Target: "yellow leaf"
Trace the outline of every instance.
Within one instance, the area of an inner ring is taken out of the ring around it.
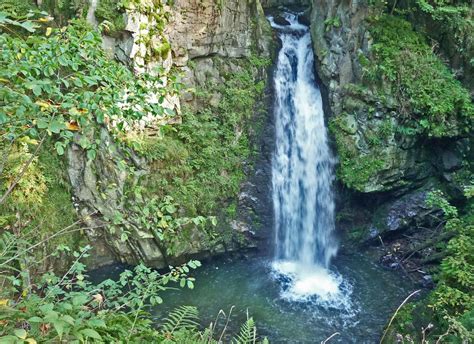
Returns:
[[[46,17],[39,18],[38,21],[41,22],[49,22],[53,20],[54,18],[50,16],[46,16]]]
[[[38,141],[35,139],[31,138],[27,136],[20,137],[17,141],[23,144],[27,144],[36,145],[38,144]]]
[[[37,344],[37,341],[35,339],[31,338],[27,338],[26,341],[27,343],[32,344]]]
[[[73,121],[69,121],[71,122],[66,123],[66,128],[71,131],[76,131],[80,130],[80,128],[77,122]]]
[[[43,101],[36,101],[35,104],[40,106],[42,108],[49,108],[52,106],[48,103]]]
[[[0,299],[0,306],[7,306],[9,301],[8,299]]]
[[[45,33],[47,37],[50,36],[51,32],[52,32],[52,28],[50,27],[49,26],[46,30],[46,33]]]

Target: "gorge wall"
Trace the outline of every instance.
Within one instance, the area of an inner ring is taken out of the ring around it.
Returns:
[[[341,1],[315,1],[311,15],[311,27],[315,52],[317,58],[316,69],[326,88],[327,101],[330,112],[328,120],[339,157],[338,179],[344,187],[340,190],[340,206],[362,204],[358,212],[363,214],[360,219],[361,223],[351,237],[363,241],[423,225],[423,221],[428,221],[429,210],[425,203],[427,192],[434,189],[442,189],[455,199],[463,200],[462,191],[469,182],[471,174],[468,162],[472,154],[471,143],[468,132],[463,131],[466,117],[468,124],[472,119],[472,107],[468,93],[446,72],[445,82],[455,84],[463,95],[466,108],[456,109],[457,100],[447,99],[451,103],[447,114],[443,114],[441,129],[425,127],[425,116],[436,122],[435,114],[428,114],[431,110],[427,104],[409,104],[417,94],[409,92],[415,81],[403,74],[402,63],[411,64],[411,47],[401,45],[398,49],[405,52],[403,63],[391,60],[402,72],[396,71],[392,81],[385,77],[383,68],[373,67],[385,63],[377,54],[398,54],[391,52],[381,51],[387,35],[393,30],[391,40],[395,41],[404,34],[411,35],[413,31],[407,22],[398,21],[394,24],[390,19],[380,19],[384,15],[363,2]],[[354,218],[344,220],[345,209],[341,209],[341,226],[346,222],[354,226]],[[441,78],[433,82],[433,88],[443,89],[444,85]],[[421,63],[410,72],[423,68]],[[439,69],[446,68],[439,63]],[[424,80],[425,85],[430,81]]]

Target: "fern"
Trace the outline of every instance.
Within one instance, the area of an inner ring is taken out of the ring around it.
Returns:
[[[242,325],[239,333],[232,341],[232,343],[237,344],[255,344],[256,342],[256,327],[253,318],[248,318],[246,322]]]
[[[180,306],[171,312],[165,320],[165,322],[162,327],[163,332],[172,334],[179,331],[186,330],[191,330],[196,328],[199,324],[198,322],[199,316],[197,308],[192,306]]]
[[[17,238],[12,234],[8,232],[4,232],[4,233],[0,235],[0,273],[4,273],[10,270],[18,272],[20,271],[14,267],[15,262],[14,258],[16,253],[17,245]]]

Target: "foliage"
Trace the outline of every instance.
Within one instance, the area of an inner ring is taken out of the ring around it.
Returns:
[[[7,272],[5,243],[10,247],[18,247],[18,239],[5,236],[5,240],[0,240],[0,268],[3,287],[0,291],[0,321],[3,326],[0,330],[0,343],[69,342],[73,343],[86,342],[149,343],[218,343],[224,335],[229,319],[218,340],[213,338],[218,335],[215,323],[201,332],[198,312],[195,307],[181,306],[170,313],[160,324],[155,323],[147,312],[150,307],[156,307],[164,301],[159,295],[176,283],[183,287],[193,288],[189,282],[195,280],[187,274],[201,265],[198,261],[191,261],[176,268],[170,267],[168,272],[160,273],[141,264],[130,270],[123,271],[117,280],[108,279],[98,284],[91,283],[85,273],[85,265],[80,261],[87,256],[90,247],[85,247],[74,253],[75,261],[64,275],[58,276],[53,273],[47,273],[34,279],[34,283],[30,284],[21,279],[22,272],[14,269]],[[238,344],[257,343],[256,329],[253,320],[249,318],[233,341]]]
[[[474,110],[469,94],[453,76],[449,70],[435,54],[425,40],[423,36],[413,31],[410,23],[398,17],[384,15],[374,19],[370,26],[370,30],[375,42],[371,50],[373,61],[361,61],[365,66],[366,79],[381,82],[388,87],[388,92],[396,95],[399,103],[399,115],[403,126],[414,128],[415,132],[437,137],[454,136],[470,131]]]
[[[79,226],[75,225],[77,216],[71,200],[70,186],[66,181],[64,173],[65,169],[64,161],[56,154],[50,152],[55,149],[49,141],[44,144],[45,150],[41,151],[33,160],[11,194],[7,202],[0,207],[0,234],[4,231],[17,232],[26,237],[39,243],[44,242],[40,247],[29,259],[38,259],[42,264],[38,266],[40,271],[47,270],[53,263],[58,269],[68,264],[68,260],[64,256],[64,252],[56,250],[65,245],[71,247],[77,247],[81,239]],[[13,145],[10,149],[3,171],[0,175],[0,193],[4,194],[6,186],[15,178],[19,170],[23,168],[25,160],[31,158],[33,154],[28,147],[37,145],[25,143],[26,136],[18,140],[18,146]],[[68,228],[66,235],[54,236],[64,228]],[[8,148],[0,149],[0,155],[4,155]],[[44,241],[47,237],[51,240]]]
[[[24,19],[28,12],[35,9],[31,1],[27,0],[2,0],[0,3],[0,12],[5,12],[9,16],[15,19]]]
[[[420,0],[416,0],[415,2],[420,10],[430,15],[430,17],[437,21],[445,22],[449,25],[459,30],[464,30],[466,25],[470,25],[469,20],[469,16],[471,9],[468,2],[463,3],[462,1],[455,2],[448,0],[438,0],[434,1]]]
[[[110,224],[107,229],[113,234],[119,234],[122,241],[127,241],[131,233],[138,231],[140,237],[147,237],[151,234],[154,239],[158,243],[163,254],[173,255],[178,251],[181,246],[186,245],[190,238],[187,237],[188,231],[198,228],[204,230],[209,223],[211,228],[216,225],[216,218],[211,216],[209,217],[200,216],[190,217],[180,216],[178,212],[180,205],[170,196],[165,196],[161,199],[156,196],[149,198],[142,196],[143,190],[138,186],[133,189],[133,197],[129,197],[125,205],[126,212],[116,212],[113,218],[108,219]],[[192,282],[189,282],[191,288]]]
[[[125,23],[123,7],[120,4],[120,2],[112,0],[100,0],[94,13],[97,20],[100,23],[107,21],[107,28],[106,33],[111,34],[123,30],[125,27]]]
[[[341,26],[341,22],[339,17],[330,17],[324,21],[325,27],[325,31],[327,32],[331,30],[333,28],[340,28]]]
[[[102,49],[100,35],[81,20],[74,20],[65,28],[42,27],[50,22],[45,13],[32,12],[21,19],[13,19],[2,13],[0,17],[0,28],[3,33],[0,38],[2,44],[0,82],[3,86],[0,90],[0,151],[6,162],[1,164],[0,189],[3,203],[7,197],[13,197],[0,214],[13,230],[29,232],[40,241],[75,222],[75,213],[71,203],[71,195],[60,171],[65,169],[61,160],[56,158],[55,154],[63,155],[70,142],[74,141],[87,152],[87,159],[94,159],[101,141],[100,128],[106,126],[116,136],[123,135],[123,129],[133,126],[134,121],[145,115],[164,117],[175,115],[172,110],[161,107],[163,95],[175,92],[170,89],[178,85],[171,81],[168,88],[164,88],[159,74],[153,77],[146,73],[136,76],[124,66],[108,58]],[[157,96],[158,102],[149,101],[150,92]],[[51,245],[57,245],[59,241],[53,240]],[[122,159],[115,164],[124,164]],[[74,241],[75,236],[67,235]],[[21,222],[17,219],[21,213]]]
[[[164,87],[160,78],[144,74],[136,76],[125,67],[107,58],[101,47],[101,37],[82,20],[74,20],[67,26],[55,29],[44,12],[15,17],[2,12],[0,16],[2,70],[0,74],[0,136],[0,152],[6,159],[0,163],[1,191],[13,201],[0,211],[0,282],[2,286],[0,293],[0,342],[181,342],[196,343],[195,338],[207,343],[217,343],[210,328],[200,332],[197,325],[197,311],[191,307],[183,307],[170,314],[162,329],[157,329],[146,310],[163,302],[159,294],[173,282],[193,289],[195,279],[187,274],[201,264],[195,260],[162,274],[139,264],[134,270],[122,273],[118,281],[107,280],[96,285],[88,281],[81,259],[88,256],[89,246],[73,253],[75,260],[64,275],[58,276],[50,272],[39,276],[32,273],[41,262],[34,259],[36,253],[44,248],[47,254],[59,256],[73,250],[65,242],[57,243],[55,239],[83,230],[75,226],[75,212],[70,201],[71,196],[63,178],[64,165],[61,158],[72,141],[87,151],[87,159],[93,160],[101,143],[100,131],[105,126],[120,138],[123,128],[133,125],[133,121],[150,114],[162,117],[174,115],[160,106],[164,95],[174,91]],[[213,160],[215,151],[199,156],[209,142],[220,149],[230,141],[237,147],[228,166],[230,173],[235,166],[241,167],[240,152],[248,152],[248,139],[240,141],[242,120],[251,118],[256,98],[263,90],[263,83],[254,84],[253,74],[247,70],[219,91],[228,92],[218,119],[210,117],[210,108],[206,109],[209,125],[202,127],[201,136],[206,137],[205,130],[212,128],[211,138],[190,151],[193,173],[198,170],[196,161],[203,158]],[[138,187],[133,190],[136,203],[126,204],[133,216],[118,213],[116,218],[106,220],[113,224],[110,228],[121,225],[123,240],[128,240],[127,223],[150,230],[159,242],[177,240],[179,231],[186,226],[202,226],[208,221],[215,225],[215,218],[180,216],[177,204],[171,196],[156,197],[140,196]],[[51,6],[63,16],[55,23],[62,25],[72,12],[85,12],[82,1],[44,1],[45,8]],[[174,133],[169,142],[176,141],[180,149],[194,140],[190,124],[185,131]],[[249,338],[254,344],[257,340],[255,325],[250,318],[238,338]],[[154,13],[140,1],[126,1],[119,4],[129,10],[148,11],[154,21]],[[211,189],[212,179],[230,154],[220,161],[205,181]],[[165,41],[164,47],[154,47],[160,55],[170,50]],[[149,102],[149,94],[157,95],[158,103]],[[233,191],[237,190],[238,182],[232,179]],[[156,29],[161,30],[164,22],[156,22]],[[224,124],[225,130],[217,130],[217,124]],[[261,60],[253,59],[257,66],[261,66]],[[12,194],[5,189],[14,186]],[[112,3],[101,1],[105,7]],[[152,4],[162,6],[161,0]]]
[[[89,0],[43,0],[41,3],[40,8],[53,16],[55,22],[58,26],[62,26],[67,25],[68,21],[74,18],[85,18],[87,14],[89,7]]]
[[[61,277],[50,273],[43,275],[34,286],[34,290],[25,289],[21,282],[12,275],[12,288],[2,290],[3,303],[0,307],[0,319],[5,326],[0,331],[0,341],[21,342],[30,338],[47,342],[48,341],[93,341],[106,342],[119,341],[124,342],[155,341],[154,337],[159,334],[153,327],[145,311],[147,306],[154,306],[163,302],[158,293],[168,289],[171,283],[190,279],[185,273],[201,265],[196,261],[191,261],[187,264],[170,270],[167,274],[161,274],[142,265],[138,265],[131,271],[125,270],[117,281],[108,279],[96,285],[88,281],[84,273],[85,266],[79,262],[81,258],[87,256],[88,247],[74,254],[78,257],[66,274]],[[13,294],[18,296],[9,299]],[[176,328],[184,326],[180,323]]]
[[[178,329],[191,330],[197,328],[199,325],[198,321],[199,317],[198,311],[196,307],[188,306],[180,306],[169,314],[162,326],[163,331],[170,334],[174,333]]]
[[[474,297],[471,292],[474,288],[474,226],[472,221],[474,216],[473,209],[468,209],[468,213],[459,218],[457,209],[453,206],[444,198],[443,194],[439,192],[431,193],[427,203],[439,207],[443,212],[447,219],[445,230],[457,231],[457,235],[450,240],[446,248],[448,255],[441,263],[441,270],[439,276],[439,282],[432,296],[432,307],[441,314],[446,313],[452,316],[458,316],[474,308]]]
[[[472,201],[462,213],[455,207],[451,205],[441,191],[435,191],[428,194],[427,205],[441,210],[444,214],[446,221],[444,230],[455,231],[456,235],[449,241],[445,251],[447,255],[442,261],[437,276],[437,284],[435,289],[430,292],[427,298],[416,303],[405,306],[402,310],[402,315],[398,321],[398,330],[403,334],[403,338],[409,343],[419,342],[426,343],[430,342],[428,337],[437,339],[441,343],[463,343],[472,341],[474,337],[474,320],[473,316],[474,300],[472,292],[474,288],[474,229],[473,222],[474,210]],[[424,329],[422,333],[416,333],[416,329],[413,325],[416,317],[416,323],[423,323]],[[419,337],[419,341],[415,340]]]
[[[2,106],[0,113],[0,134],[3,139],[15,140],[22,136],[27,136],[37,140],[45,134],[58,138],[55,147],[60,156],[76,132],[82,135],[79,144],[88,151],[88,157],[93,158],[96,152],[98,138],[94,136],[94,125],[102,125],[115,119],[117,128],[123,128],[125,121],[139,118],[150,113],[161,117],[165,113],[160,104],[147,102],[147,95],[151,92],[161,95],[167,92],[157,79],[145,74],[135,76],[124,66],[107,58],[100,45],[101,41],[100,35],[82,21],[74,20],[69,26],[59,29],[47,28],[43,34],[25,37],[6,34],[1,35],[0,39],[3,49],[0,57],[3,67],[0,73],[0,81],[3,85],[0,91],[0,102]]]
[[[243,177],[243,163],[251,154],[249,135],[257,101],[263,94],[264,82],[255,80],[256,70],[268,64],[267,60],[254,57],[244,61],[240,60],[234,61],[241,67],[236,71],[223,73],[225,81],[222,85],[210,84],[196,92],[197,99],[204,104],[200,109],[194,112],[189,109],[184,110],[182,124],[163,130],[164,137],[139,141],[135,146],[141,154],[153,160],[153,175],[144,180],[145,190],[170,195],[191,215],[202,214],[207,215],[215,213],[220,202],[236,195]],[[220,95],[219,100],[214,103],[215,94]]]

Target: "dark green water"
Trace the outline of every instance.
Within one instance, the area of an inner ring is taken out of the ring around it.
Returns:
[[[180,305],[192,305],[198,307],[204,326],[214,320],[221,309],[227,314],[231,307],[235,305],[231,319],[231,326],[235,330],[246,318],[247,311],[255,319],[260,334],[267,336],[272,343],[319,343],[335,332],[341,333],[332,339],[329,343],[377,343],[384,326],[397,307],[411,291],[411,286],[396,273],[384,270],[362,255],[354,254],[337,257],[331,269],[343,277],[344,301],[332,305],[312,300],[301,302],[289,302],[280,297],[284,283],[273,275],[269,261],[261,257],[255,257],[243,260],[223,261],[206,264],[195,273],[196,281],[194,290],[173,290],[162,293],[165,304],[155,309],[154,313],[158,318],[164,316],[167,312]]]

